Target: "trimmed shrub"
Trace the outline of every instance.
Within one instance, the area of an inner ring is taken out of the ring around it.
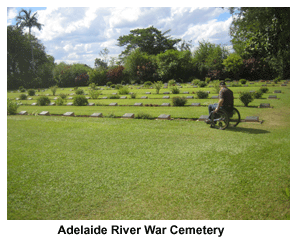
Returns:
[[[241,79],[239,80],[241,84],[246,84],[247,81],[245,79]]]
[[[51,89],[49,90],[51,90],[53,95],[55,96],[55,94],[58,88],[58,86],[53,86],[49,88]]]
[[[178,87],[174,86],[173,88],[172,86],[171,92],[172,90],[172,94],[179,94],[180,93],[180,89]]]
[[[169,86],[173,86],[177,83],[176,82],[173,78],[172,80],[169,80],[168,83]]]
[[[7,100],[7,112],[9,115],[13,115],[17,113],[17,110],[19,106],[18,106],[17,102],[13,102],[12,100],[8,99]]]
[[[101,93],[102,92],[94,89],[91,89],[89,92],[90,97],[93,99],[97,99],[98,97]]]
[[[120,99],[120,97],[117,93],[116,95],[113,95],[109,96],[109,99]]]
[[[261,90],[257,90],[259,91],[253,92],[253,95],[254,99],[260,99],[262,97],[263,93]]]
[[[194,79],[192,82],[193,85],[198,86],[201,81],[199,80],[201,79]]]
[[[67,95],[63,93],[60,93],[59,96],[61,99],[66,99]]]
[[[118,90],[118,94],[121,95],[125,95],[129,94],[129,89],[126,87],[122,87],[122,88]]]
[[[144,84],[144,87],[148,87],[147,88],[153,85],[154,84],[150,81],[146,81]]]
[[[105,84],[110,87],[111,87],[112,83],[112,81],[111,83],[110,81]]]
[[[20,92],[25,92],[26,91],[24,87],[22,86],[20,86],[19,89]]]
[[[120,84],[116,84],[115,87],[115,89],[120,89],[124,87]]]
[[[161,81],[156,81],[158,82],[154,82],[154,88],[156,89],[156,93],[159,94],[160,89],[162,88],[163,84]]]
[[[203,91],[199,91],[196,93],[198,98],[201,99],[207,99],[209,95],[207,92]]]
[[[37,105],[41,106],[45,106],[50,104],[50,100],[49,97],[45,96],[42,96],[38,97],[37,101]]]
[[[173,106],[183,106],[187,103],[187,99],[185,97],[181,97],[177,96],[175,98],[174,96],[172,100]]]
[[[76,95],[83,95],[84,94],[84,90],[82,89],[78,89],[75,91]]]
[[[60,96],[55,102],[57,106],[62,106],[64,103],[64,98],[63,100]]]
[[[200,81],[198,85],[201,87],[204,87],[208,85],[204,82],[202,80],[201,83]]]
[[[130,95],[132,99],[135,99],[137,95],[137,93],[131,93]]]
[[[247,107],[249,103],[253,101],[253,93],[247,92],[240,92],[239,97],[240,95],[240,100],[244,105],[245,106]]]
[[[262,93],[266,93],[270,90],[266,87],[261,87],[260,90]]]
[[[151,115],[143,112],[141,112],[137,114],[135,118],[138,119],[150,119],[153,117]]]
[[[35,94],[35,90],[33,89],[29,89],[28,92],[29,97],[30,96],[34,96]]]
[[[27,99],[27,95],[25,94],[20,94],[19,97],[20,100],[26,100]]]
[[[97,84],[95,83],[90,83],[89,86],[92,90],[95,90],[97,88]]]
[[[86,97],[81,95],[76,95],[78,96],[74,96],[73,101],[73,105],[76,106],[86,106],[88,103],[88,101]]]

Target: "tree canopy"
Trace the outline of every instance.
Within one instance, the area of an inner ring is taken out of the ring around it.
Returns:
[[[118,38],[118,46],[122,47],[126,45],[126,49],[121,53],[122,56],[126,56],[130,54],[132,50],[138,48],[142,51],[150,55],[156,55],[167,50],[176,49],[175,45],[181,41],[181,39],[173,39],[167,34],[171,31],[169,30],[162,32],[152,26],[144,29],[139,29],[131,30],[129,35],[123,35]]]

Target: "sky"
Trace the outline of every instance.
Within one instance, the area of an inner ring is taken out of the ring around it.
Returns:
[[[164,32],[170,29],[169,35],[173,38],[180,38],[186,41],[192,40],[193,48],[198,47],[198,42],[203,40],[222,45],[231,46],[229,32],[229,28],[232,21],[232,17],[227,10],[221,8],[211,7],[119,7],[7,7],[7,25],[15,25],[15,18],[22,8],[27,10],[31,9],[32,13],[37,12],[38,22],[44,25],[41,31],[36,28],[32,29],[32,33],[39,39],[46,48],[47,54],[52,55],[57,63],[63,62],[70,63],[82,63],[94,68],[94,60],[100,57],[99,52],[105,48],[109,49],[109,57],[117,57],[125,48],[117,46],[117,39],[121,36],[130,34],[130,30],[140,28],[146,28],[152,26]]]

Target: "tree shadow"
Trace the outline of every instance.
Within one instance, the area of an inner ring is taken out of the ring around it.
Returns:
[[[266,134],[271,132],[269,131],[268,131],[260,129],[249,128],[237,127],[229,127],[225,130],[227,131],[240,132],[250,134]]]

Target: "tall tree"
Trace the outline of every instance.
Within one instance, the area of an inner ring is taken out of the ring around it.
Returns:
[[[254,58],[263,60],[265,59],[277,73],[275,74],[285,77],[289,77],[290,61],[290,7],[242,7],[240,8],[230,8],[231,13],[235,15],[230,30],[234,50],[244,58]]]
[[[37,12],[32,15],[31,14],[31,10],[28,11],[24,9],[22,9],[19,13],[19,14],[16,18],[16,26],[22,29],[27,27],[28,29],[29,27],[29,34],[31,46],[32,62],[32,66],[34,73],[35,71],[34,59],[33,50],[32,40],[31,29],[34,27],[38,28],[40,31],[42,28],[42,24],[38,23],[37,18]]]
[[[139,29],[131,30],[129,35],[120,36],[118,39],[118,43],[117,45],[121,47],[126,46],[126,48],[121,54],[121,56],[125,56],[129,55],[132,50],[139,48],[141,51],[146,53],[150,55],[156,55],[164,52],[171,49],[176,49],[175,45],[181,41],[181,39],[173,39],[167,34],[171,31],[169,30],[162,32],[152,26],[145,29]]]

